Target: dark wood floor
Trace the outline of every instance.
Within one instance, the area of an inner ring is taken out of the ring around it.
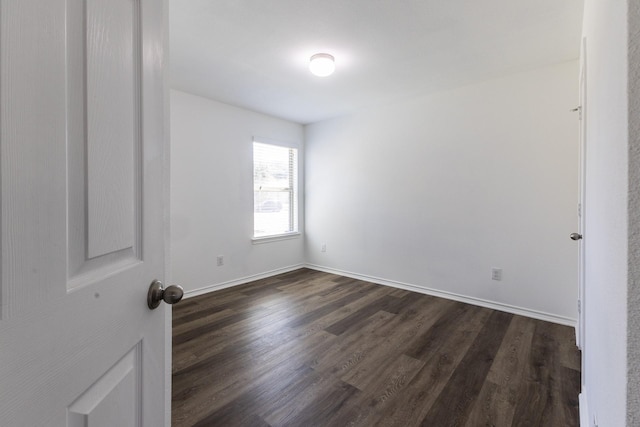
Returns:
[[[174,306],[173,353],[173,426],[436,426],[577,426],[580,367],[572,328],[320,272],[304,269],[190,299]]]

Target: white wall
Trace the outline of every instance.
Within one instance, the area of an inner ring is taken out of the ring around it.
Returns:
[[[568,111],[577,105],[578,62],[573,61],[530,72],[517,74],[426,97],[422,97],[307,126],[305,134],[306,162],[306,246],[308,262],[323,268],[457,294],[550,315],[554,320],[569,323],[577,318],[577,245],[567,237],[577,229],[576,211],[578,182],[578,116]],[[490,280],[491,266],[504,269],[501,282]],[[324,243],[328,249],[324,253],[319,250]]]
[[[606,1],[586,0],[583,33],[586,37],[587,81],[586,123],[587,157],[585,252],[586,306],[584,384],[589,409],[588,422],[592,423],[596,415],[600,426],[625,426],[626,384],[627,265],[628,226],[627,222],[628,164],[627,105],[627,68],[626,0]]]
[[[628,262],[629,272],[627,300],[627,422],[629,426],[640,425],[640,272],[640,121],[640,1],[628,1],[628,73],[629,165],[629,175],[628,180],[630,184],[628,213],[629,219],[629,258]]]
[[[304,260],[303,236],[288,240],[253,245],[251,239],[253,232],[253,183],[252,146],[254,135],[286,143],[299,149],[299,156],[303,157],[303,129],[301,125],[245,110],[179,91],[171,90],[171,264],[173,281],[192,293],[203,288],[239,282],[262,274],[300,265]],[[219,268],[215,262],[218,255],[223,255],[225,264]],[[300,228],[304,231],[304,209],[300,208]],[[304,194],[302,189],[299,197],[303,200]],[[300,170],[301,178],[303,169],[302,164]]]

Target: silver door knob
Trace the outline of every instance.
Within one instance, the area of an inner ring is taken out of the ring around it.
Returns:
[[[182,286],[174,285],[169,286],[165,289],[161,281],[154,280],[149,288],[147,298],[147,304],[150,309],[154,309],[158,307],[161,301],[163,301],[168,304],[174,304],[178,302],[182,299],[184,292]]]
[[[581,240],[583,236],[581,234],[577,233],[571,233],[570,236],[571,239],[575,241]]]

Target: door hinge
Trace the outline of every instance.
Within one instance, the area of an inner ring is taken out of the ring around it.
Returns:
[[[577,206],[577,213],[578,217],[581,217],[582,216],[581,212],[582,214],[582,208],[581,210],[582,206],[581,203],[578,203]]]
[[[581,120],[582,120],[582,106],[577,106],[579,107],[574,108],[569,111],[574,112],[578,112],[578,119]]]
[[[578,314],[581,314],[581,300],[579,299],[578,298],[577,303]]]

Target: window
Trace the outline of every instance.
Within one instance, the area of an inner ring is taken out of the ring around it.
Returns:
[[[258,142],[254,142],[253,147],[254,182],[254,238],[259,238],[297,233],[298,229],[298,221],[297,214],[298,210],[297,189],[298,166],[297,149]]]

